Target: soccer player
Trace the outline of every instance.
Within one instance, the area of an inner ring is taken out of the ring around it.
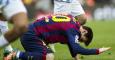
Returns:
[[[93,36],[93,32],[92,32],[91,28],[84,26],[80,26],[79,22],[75,20],[72,16],[50,16],[46,18],[42,18],[38,20],[37,20],[31,24],[29,26],[28,30],[21,38],[21,42],[26,52],[23,52],[19,51],[15,52],[15,51],[9,54],[7,59],[11,59],[12,57],[23,60],[46,60],[47,54],[47,47],[46,45],[50,43],[58,43],[67,44],[67,46],[68,46],[71,53],[72,57],[74,57],[78,54],[89,55],[96,55],[101,53],[111,48],[108,47],[106,48],[89,49],[84,48],[79,45],[79,42],[83,42],[87,45],[89,45],[89,44],[92,40]]]
[[[83,25],[85,24],[87,19],[84,11],[79,1],[80,0],[54,0],[54,14],[63,13],[71,14],[73,16],[77,19],[80,19],[78,20],[82,26]]]
[[[61,15],[66,14],[70,14],[71,15],[77,19],[78,19],[78,20],[82,26],[83,25],[85,24],[87,19],[84,11],[79,1],[80,0],[50,0],[55,2],[53,3],[54,7],[54,14],[63,14]],[[54,44],[52,44],[50,45],[52,50],[55,52]]]
[[[78,19],[81,25],[84,25],[85,24],[87,19],[85,15],[85,13],[79,1],[77,0],[46,0],[48,1],[43,0],[39,0],[37,4],[37,7],[43,11],[41,12],[48,12],[48,14],[45,14],[47,15],[52,12],[51,11],[53,11],[55,15],[56,14],[63,14],[61,15],[65,14],[69,14],[73,16],[77,19]],[[55,52],[54,44],[50,44],[51,49]],[[39,19],[40,17],[40,16],[41,10],[38,16]],[[44,16],[46,16],[42,14],[41,13],[41,17],[43,15]],[[53,7],[53,10],[51,10],[52,8]],[[48,5],[43,5],[46,4]],[[53,5],[54,6],[52,6],[52,5]],[[49,8],[50,8],[51,9],[49,9]],[[50,13],[49,11],[50,10]]]
[[[37,3],[36,2],[36,7],[39,11],[39,9],[42,10],[43,13],[47,12],[50,12],[48,14],[53,12],[53,14],[63,14],[64,13],[69,14],[73,16],[78,19],[79,19],[80,24],[83,25],[85,24],[87,19],[84,11],[79,1],[80,0],[46,0],[48,1],[42,0],[36,1]],[[48,5],[43,5],[46,4]],[[40,14],[39,13],[39,15],[40,15]],[[42,14],[41,13],[41,15],[42,15]],[[43,15],[44,15],[45,14],[43,14]],[[47,15],[47,14],[46,13],[46,15]],[[38,17],[39,17],[39,16],[38,15]]]
[[[4,34],[3,33],[0,37],[0,48],[5,46],[9,44],[9,43],[14,41],[15,40],[25,32],[27,31],[28,22],[27,13],[27,12],[21,0],[0,0],[0,11],[2,14],[0,16],[0,20],[6,20],[13,24],[13,28],[9,30]]]

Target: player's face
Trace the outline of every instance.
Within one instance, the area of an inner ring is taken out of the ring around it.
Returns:
[[[87,37],[85,35],[87,34],[87,30],[86,30],[81,27],[80,28],[81,36],[80,41],[82,42],[86,42],[87,41]]]

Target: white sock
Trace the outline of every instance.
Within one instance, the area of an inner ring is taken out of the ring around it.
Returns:
[[[1,34],[5,34],[5,31],[6,33],[9,29],[8,30],[8,25],[7,21],[0,21],[0,30]],[[7,45],[9,46],[6,46],[5,50],[12,51],[13,51],[13,49],[11,45]]]

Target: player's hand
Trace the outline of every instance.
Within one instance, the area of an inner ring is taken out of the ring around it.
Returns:
[[[80,57],[80,55],[78,54],[75,56],[75,60],[81,60]]]
[[[101,53],[111,49],[111,47],[102,47],[104,48],[99,48],[99,53]]]

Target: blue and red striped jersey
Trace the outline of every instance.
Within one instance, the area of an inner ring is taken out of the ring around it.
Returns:
[[[67,44],[70,50],[72,56],[75,57],[77,53],[78,55],[79,53],[82,54],[86,55],[97,54],[97,49],[86,49],[80,46],[79,43],[76,42],[76,38],[77,36],[77,40],[78,40],[80,36],[80,32],[79,30],[80,26],[79,22],[74,22],[72,17],[55,17],[51,16],[47,18],[45,18],[45,17],[35,21],[34,23],[30,24],[28,31],[21,37],[26,39],[23,40],[27,40],[27,44],[29,40],[30,41],[32,42],[33,41],[37,43],[38,40],[42,40],[45,41],[46,44],[51,43],[58,43],[56,42]],[[65,19],[69,18],[67,19],[70,19],[66,21],[62,21]],[[61,21],[62,18],[63,20]],[[55,20],[56,19],[58,20]]]
[[[58,42],[63,43],[67,43],[68,37],[67,37],[69,33],[72,34],[80,36],[79,27],[81,26],[77,23],[79,22],[76,22],[72,21],[72,19],[68,22],[54,22],[52,19],[52,17],[47,18],[49,19],[49,22],[46,22],[44,17],[43,19],[42,17],[42,20],[38,20],[33,23],[32,25],[34,25],[34,30],[36,34],[38,37],[42,37],[42,39],[46,41],[48,43],[54,43]]]

